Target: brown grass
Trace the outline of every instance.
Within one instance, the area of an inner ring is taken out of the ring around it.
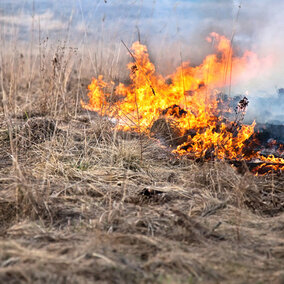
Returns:
[[[0,283],[108,283],[283,283],[284,279],[284,212],[283,176],[254,177],[249,171],[242,174],[223,162],[197,163],[184,159],[176,159],[164,145],[155,139],[140,135],[120,133],[114,129],[112,123],[80,108],[80,98],[86,99],[86,87],[93,74],[80,68],[85,64],[75,65],[72,55],[74,51],[63,46],[53,53],[42,48],[41,53],[23,63],[25,57],[1,53],[1,82],[0,95],[3,99],[0,111]],[[28,68],[40,62],[40,72]],[[28,72],[20,72],[21,67]]]
[[[96,281],[118,283],[139,283],[144,282],[167,283],[217,283],[221,282],[240,283],[283,283],[283,228],[283,177],[256,177],[249,173],[240,176],[230,165],[218,163],[195,164],[189,161],[177,160],[155,140],[143,137],[143,161],[140,157],[140,139],[134,137],[130,138],[115,132],[107,121],[82,115],[68,121],[56,119],[56,130],[53,135],[40,140],[29,135],[29,131],[18,131],[18,137],[25,134],[30,143],[18,147],[17,167],[13,169],[6,127],[1,127],[1,144],[0,193],[1,255],[0,282],[5,283],[44,283],[86,283]],[[39,122],[43,136],[48,131],[42,125],[43,118],[33,118],[24,123],[21,119],[13,120],[13,126],[22,125],[33,127]]]

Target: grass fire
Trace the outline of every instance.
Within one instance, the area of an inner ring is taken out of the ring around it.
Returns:
[[[0,0],[0,283],[75,284],[96,283],[171,284],[268,283],[283,284],[284,276],[284,84],[283,80],[284,60],[284,2],[273,0],[230,1],[220,0],[155,1],[145,0],[28,1]]]
[[[167,126],[170,139],[169,146],[176,146],[173,152],[181,156],[185,155],[197,159],[213,159],[237,161],[259,161],[259,165],[252,170],[258,175],[258,169],[264,174],[273,171],[282,171],[284,167],[284,159],[273,155],[266,157],[253,150],[248,151],[253,140],[255,122],[250,125],[246,125],[242,123],[248,103],[247,97],[242,98],[233,111],[222,99],[220,89],[239,81],[244,71],[251,65],[258,69],[261,63],[256,54],[247,51],[240,57],[234,56],[230,40],[212,32],[206,41],[213,43],[217,53],[208,55],[204,60],[201,65],[193,67],[187,62],[178,67],[175,73],[165,78],[155,73],[155,67],[150,60],[146,46],[136,42],[132,45],[133,54],[129,51],[134,60],[128,64],[131,82],[128,86],[122,83],[116,86],[114,82],[106,83],[101,75],[89,85],[89,104],[82,103],[83,107],[89,110],[96,111],[101,115],[116,119],[118,128],[126,130],[132,130],[149,134],[160,118],[165,118],[167,124],[172,124],[176,129],[175,133],[171,133],[171,127]],[[224,109],[228,112],[235,112],[235,119],[231,122],[221,113]],[[234,74],[232,83],[232,70]]]

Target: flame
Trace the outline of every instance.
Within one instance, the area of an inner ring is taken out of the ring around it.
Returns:
[[[266,157],[259,155],[259,158],[263,163],[253,169],[253,172],[259,175],[266,175],[266,174],[275,172],[279,173],[283,173],[284,171],[284,159],[282,158],[277,158],[273,156],[275,155],[270,155],[267,157]]]
[[[224,121],[219,109],[217,95],[220,89],[237,83],[242,79],[245,72],[247,77],[254,76],[253,71],[248,75],[245,71],[251,66],[260,68],[261,64],[256,54],[247,51],[240,57],[235,56],[229,39],[212,32],[207,39],[216,48],[216,53],[208,55],[199,66],[192,67],[188,61],[181,64],[171,76],[165,77],[156,73],[155,66],[150,60],[146,46],[136,42],[131,46],[131,55],[135,60],[127,65],[130,72],[131,83],[128,85],[121,83],[116,87],[113,82],[109,84],[104,81],[102,76],[93,79],[89,87],[89,103],[80,102],[85,109],[98,112],[104,116],[114,117],[118,122],[117,127],[124,130],[134,130],[149,133],[154,122],[162,116],[173,121],[178,128],[181,136],[187,136],[187,140],[172,151],[179,155],[192,155],[197,158],[232,159],[248,159],[253,158],[244,153],[245,142],[254,134],[255,121],[250,125],[238,125],[233,122]],[[265,162],[275,159],[274,157],[266,158],[256,153],[255,157]],[[195,130],[194,135],[187,134],[189,130]],[[284,164],[284,158],[279,162]]]

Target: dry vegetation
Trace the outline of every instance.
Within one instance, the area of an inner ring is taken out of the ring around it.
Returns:
[[[241,174],[227,164],[219,162],[205,163],[195,163],[186,159],[178,160],[154,138],[116,131],[110,122],[80,108],[80,98],[86,99],[86,87],[94,73],[82,69],[82,59],[76,59],[78,51],[63,45],[47,52],[46,43],[42,42],[37,55],[20,53],[18,47],[9,55],[5,47],[1,49],[0,92],[1,102],[0,147],[0,283],[104,283],[284,283],[284,175],[276,176],[255,177],[243,167]]]

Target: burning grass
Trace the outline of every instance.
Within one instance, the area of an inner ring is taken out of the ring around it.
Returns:
[[[203,159],[261,161],[260,165],[253,170],[263,174],[274,171],[282,171],[284,167],[284,159],[273,155],[266,157],[248,146],[248,139],[252,143],[255,138],[253,138],[255,122],[250,125],[242,124],[249,101],[245,96],[241,99],[235,109],[235,120],[230,120],[223,115],[224,109],[227,113],[234,111],[221,99],[222,95],[218,90],[236,83],[241,79],[245,70],[254,66],[254,70],[263,63],[256,55],[247,51],[240,57],[234,56],[230,41],[226,38],[215,33],[211,33],[207,40],[215,43],[216,53],[207,56],[199,66],[191,67],[189,63],[183,63],[174,73],[166,78],[156,73],[154,64],[150,60],[146,46],[136,42],[132,46],[133,53],[126,47],[133,59],[128,65],[131,83],[127,85],[121,83],[116,86],[114,82],[107,84],[102,77],[94,78],[89,86],[89,103],[81,102],[83,107],[89,110],[98,112],[102,116],[107,116],[115,119],[118,129],[129,130],[146,133],[154,131],[156,135],[166,139],[168,146],[174,146],[173,152],[180,156],[186,155],[191,158]],[[234,70],[234,75],[232,80],[232,70]]]

